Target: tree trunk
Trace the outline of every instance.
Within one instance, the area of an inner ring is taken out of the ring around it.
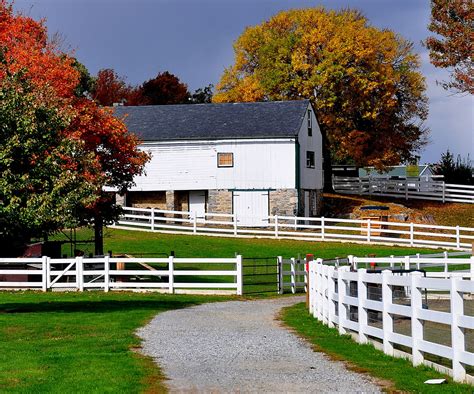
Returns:
[[[94,241],[95,249],[94,253],[96,256],[99,255],[103,255],[103,222],[102,217],[98,214],[97,214],[94,219]]]
[[[326,132],[323,127],[319,127],[321,128],[323,147],[322,151],[323,157],[323,162],[324,184],[323,191],[326,193],[333,193],[334,191],[332,181],[332,162],[331,158],[330,147]]]

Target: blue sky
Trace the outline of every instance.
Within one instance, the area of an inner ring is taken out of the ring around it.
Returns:
[[[66,41],[75,52],[78,59],[94,74],[101,68],[113,68],[131,84],[138,84],[155,76],[158,72],[167,70],[175,74],[193,90],[211,83],[216,84],[224,68],[233,62],[232,42],[241,34],[245,27],[262,22],[281,10],[322,5],[328,8],[352,7],[361,10],[375,27],[392,29],[414,42],[416,51],[421,55],[422,63],[421,69],[427,80],[430,103],[430,114],[426,124],[431,130],[430,143],[422,153],[421,162],[435,162],[447,148],[456,153],[473,155],[474,133],[473,97],[454,95],[436,85],[436,80],[447,80],[447,71],[435,68],[429,63],[428,54],[420,43],[430,34],[426,27],[429,22],[430,9],[428,0],[326,0],[319,1],[299,0],[15,0],[15,8],[35,18],[45,18],[50,34],[60,32]]]

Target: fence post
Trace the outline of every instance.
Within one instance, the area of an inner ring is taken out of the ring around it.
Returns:
[[[334,297],[335,292],[335,288],[333,276],[334,275],[335,267],[331,266],[329,266],[327,271],[328,275],[328,326],[330,327],[334,327],[335,305],[335,303],[333,299]]]
[[[367,242],[370,243],[371,241],[371,219],[367,219]]]
[[[394,256],[395,255],[391,255],[390,258],[390,268],[394,268],[395,267]]]
[[[404,259],[404,269],[406,270],[410,270],[411,263],[411,259],[410,256],[405,256]]]
[[[405,182],[405,199],[408,200],[408,182],[407,180],[403,181]]]
[[[42,291],[45,292],[47,291],[47,285],[48,283],[47,278],[48,272],[47,268],[48,258],[47,256],[42,256]]]
[[[323,215],[321,218],[321,239],[324,240],[325,240],[325,219]]]
[[[104,258],[104,292],[108,292],[109,291],[110,283],[110,259],[109,255],[105,255]]]
[[[349,255],[348,258],[348,263],[350,267],[351,270],[357,270],[357,262],[353,255]]]
[[[366,334],[368,323],[368,316],[366,308],[367,292],[367,285],[364,281],[367,269],[359,269],[357,278],[358,302],[358,324],[359,322],[358,342],[363,344],[368,342],[367,334]]]
[[[338,284],[338,330],[340,335],[346,334],[346,330],[344,326],[347,318],[347,306],[343,303],[346,296],[347,291],[346,285],[343,279],[343,275],[346,271],[346,267],[341,267],[338,271],[338,276],[337,280]]]
[[[410,246],[413,246],[414,244],[414,224],[412,221],[410,224]]]
[[[155,208],[151,208],[151,231],[154,231],[155,225]]]
[[[277,272],[278,294],[280,294],[280,295],[284,293],[283,279],[283,260],[282,256],[277,256]]]
[[[196,234],[197,230],[197,216],[196,212],[192,212],[193,229],[193,233]]]
[[[383,351],[388,355],[393,356],[394,352],[393,344],[390,341],[391,334],[393,333],[393,318],[389,311],[390,306],[393,303],[392,298],[392,289],[388,282],[389,278],[393,273],[389,270],[384,270],[382,273],[382,304],[383,330],[384,334],[383,343]]]
[[[359,195],[362,195],[363,191],[363,187],[361,178],[359,176],[358,180],[359,184]],[[369,181],[369,189],[370,187],[370,179]]]
[[[77,258],[76,256],[76,277],[78,289],[82,292],[84,289],[84,285],[83,266],[83,258],[82,256],[78,256]]]
[[[419,271],[420,267],[420,260],[419,262],[420,257],[420,253],[416,253],[416,269],[418,269]]]
[[[278,217],[276,214],[274,217],[275,236],[275,238],[278,238]]]
[[[411,272],[411,309],[412,313],[411,324],[412,348],[412,360],[414,367],[423,363],[424,359],[423,353],[419,350],[419,344],[423,339],[423,323],[419,316],[423,308],[422,300],[422,292],[419,286],[419,280],[421,279],[422,273],[418,272]]]
[[[458,224],[456,227],[456,248],[459,249],[460,249],[460,229]]]
[[[238,231],[237,228],[237,216],[234,212],[233,219],[234,235],[235,236],[237,236]]]
[[[296,281],[295,262],[295,258],[291,258],[290,268],[291,274],[291,290],[292,294],[295,294],[296,292]]]
[[[174,256],[172,255],[171,254],[168,258],[168,269],[169,287],[169,291],[168,289],[169,294],[173,294],[174,292]]]
[[[50,287],[51,279],[50,274],[51,276],[51,261],[50,257],[47,257],[46,266],[46,287],[47,289]]]
[[[445,203],[445,183],[446,182],[442,181],[442,202]]]
[[[243,295],[243,260],[242,255],[237,255],[236,258],[236,271],[237,291],[237,295]]]
[[[462,294],[458,290],[458,284],[461,279],[452,277],[450,281],[451,286],[450,293],[450,297],[451,301],[450,305],[451,311],[451,332],[452,354],[452,359],[453,379],[456,381],[464,381],[466,377],[466,371],[464,366],[460,360],[461,353],[465,351],[465,338],[464,329],[459,326],[459,316],[463,316],[464,303]]]

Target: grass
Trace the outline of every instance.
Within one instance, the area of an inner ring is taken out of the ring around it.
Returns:
[[[366,373],[381,380],[387,391],[434,393],[446,392],[453,393],[472,393],[473,387],[469,385],[454,383],[451,378],[441,374],[434,370],[425,366],[413,367],[410,361],[391,357],[376,349],[371,345],[360,345],[353,341],[349,335],[341,336],[336,329],[327,327],[312,317],[308,312],[305,305],[301,303],[283,310],[281,318],[285,324],[311,343],[316,351],[321,351],[327,354],[333,359],[344,360],[348,363],[348,367],[356,371]],[[428,385],[423,382],[434,378],[446,378],[449,383],[441,385]]]
[[[206,302],[225,300],[229,298],[205,296],[182,296],[130,293],[47,293],[25,292],[10,293],[0,292],[0,392],[86,392],[90,393],[117,392],[161,392],[165,390],[161,373],[151,359],[138,354],[136,350],[140,347],[140,339],[133,333],[156,314],[168,310],[182,308]]]
[[[324,258],[345,257],[350,254],[358,256],[365,256],[372,253],[379,257],[393,255],[402,255],[418,253],[433,253],[433,249],[427,249],[358,244],[346,242],[313,242],[279,239],[215,237],[209,236],[165,234],[146,232],[111,229],[105,229],[104,251],[110,250],[115,254],[128,254],[138,257],[163,257],[174,251],[176,257],[234,257],[237,252],[246,257],[275,257],[280,255],[286,258],[301,256],[311,253],[316,257]],[[78,230],[78,239],[90,239],[92,233],[89,229]],[[92,244],[85,249],[86,255],[94,250]],[[65,240],[64,236],[57,234],[55,240]],[[63,253],[69,253],[69,248],[64,244]]]

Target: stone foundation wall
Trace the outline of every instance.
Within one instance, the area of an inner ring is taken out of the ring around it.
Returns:
[[[208,190],[207,207],[207,212],[216,213],[221,213],[232,214],[233,203],[232,198],[233,200],[233,195],[231,191],[223,189],[219,190]]]
[[[269,192],[269,209],[270,215],[294,216],[297,212],[298,194],[296,189],[280,189]]]
[[[166,202],[166,196],[164,191],[145,191],[143,192],[131,192],[127,193],[126,200],[127,206],[139,208],[147,208],[168,209]]]

